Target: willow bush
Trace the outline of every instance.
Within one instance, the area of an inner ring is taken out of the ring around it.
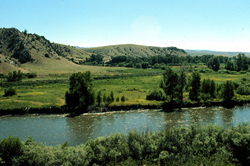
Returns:
[[[47,146],[41,143],[36,142],[31,138],[22,143],[18,138],[9,137],[0,142],[0,164],[7,165],[94,165],[249,165],[250,147],[250,128],[247,124],[243,123],[229,129],[220,126],[206,125],[207,126],[195,125],[188,127],[175,127],[164,131],[154,132],[147,131],[139,132],[136,130],[129,132],[128,135],[117,133],[108,137],[101,137],[94,140],[90,140],[85,144],[74,146],[69,146],[67,142],[57,146]]]

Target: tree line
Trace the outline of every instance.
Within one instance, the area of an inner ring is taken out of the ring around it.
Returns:
[[[234,86],[233,82],[229,81],[227,81],[224,83],[220,85],[215,83],[214,81],[209,79],[205,79],[201,80],[199,72],[193,72],[190,78],[187,79],[184,68],[183,67],[179,73],[177,73],[171,69],[173,68],[167,67],[166,70],[163,75],[163,78],[159,86],[163,91],[156,91],[156,90],[148,94],[147,97],[148,100],[166,100],[171,103],[175,102],[176,103],[183,103],[183,95],[184,91],[188,92],[189,96],[189,99],[193,101],[199,101],[202,99],[203,101],[207,101],[209,99],[219,98],[223,98],[224,101],[230,101],[234,96]]]
[[[180,65],[184,63],[194,64],[203,63],[207,65],[207,67],[217,72],[220,68],[220,64],[224,63],[225,65],[225,69],[230,70],[239,71],[243,70],[247,70],[250,63],[250,58],[246,57],[245,54],[239,54],[235,57],[216,56],[212,55],[192,56],[188,55],[186,56],[166,55],[161,55],[146,57],[123,56],[112,56],[110,61],[109,61],[105,63],[103,59],[104,58],[102,55],[98,54],[92,54],[91,56],[84,61],[80,61],[79,63],[81,64],[92,65],[96,65],[126,67],[141,68],[145,69],[149,68],[160,69],[164,69],[165,71],[166,66],[176,66]]]

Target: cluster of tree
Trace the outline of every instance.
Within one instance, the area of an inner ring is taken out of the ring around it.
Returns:
[[[108,66],[122,66],[126,67],[143,68],[148,68],[165,69],[166,65],[169,66],[174,66],[179,65],[183,63],[196,63],[194,64],[200,63],[204,63],[208,65],[208,67],[215,71],[218,71],[220,67],[220,63],[225,63],[228,61],[228,57],[218,56],[211,55],[193,56],[188,55],[188,56],[165,55],[164,55],[157,55],[159,56],[143,57],[119,56],[113,57],[110,61],[105,64]]]
[[[115,97],[113,91],[110,91],[112,92],[108,95],[107,96],[104,92],[103,96],[100,90],[97,94],[97,98],[96,96],[97,102],[98,107],[99,105],[100,107],[101,103],[108,104],[115,101]],[[121,101],[124,102],[125,102],[125,97],[124,95],[121,97]],[[120,99],[118,96],[116,99],[116,102],[119,102],[120,100]]]
[[[69,91],[66,92],[65,97],[66,104],[69,108],[83,112],[87,112],[89,106],[93,105],[95,103],[94,90],[93,92],[92,76],[90,71],[88,71],[84,73],[79,72],[77,73],[73,73],[70,77],[70,86]]]
[[[104,65],[103,56],[99,54],[92,54],[88,59],[87,57],[85,62],[83,61],[79,61],[79,64],[94,65]]]
[[[210,58],[207,62],[207,64],[208,68],[213,69],[211,70],[218,71],[220,69],[220,65],[219,58],[217,57],[214,57]]]
[[[66,102],[66,106],[72,110],[72,113],[79,112],[79,113],[83,112],[87,112],[89,107],[95,105],[95,101],[96,102],[99,107],[101,103],[108,104],[115,101],[115,97],[113,91],[108,95],[104,94],[102,95],[101,91],[98,92],[96,98],[94,93],[92,81],[93,79],[90,71],[86,71],[88,72],[82,73],[80,72],[72,74],[70,77],[70,87],[68,91],[66,91],[65,96]],[[125,101],[125,97],[123,96],[122,95],[121,100],[123,103]],[[118,102],[120,101],[119,97],[117,97],[116,100]]]
[[[240,71],[247,70],[250,63],[250,59],[245,56],[245,54],[238,54],[236,58],[234,58],[234,61],[228,60],[230,61],[227,61],[225,65],[225,69],[232,71]]]
[[[10,96],[16,95],[17,94],[16,89],[15,89],[11,87],[8,88],[4,90],[4,95],[5,97]]]
[[[163,79],[160,84],[160,88],[162,88],[169,101],[172,103],[173,102],[182,103],[183,101],[183,94],[184,88],[189,94],[189,99],[194,101],[198,101],[202,98],[205,102],[207,99],[222,98],[226,101],[230,101],[234,96],[234,86],[232,82],[228,81],[221,85],[217,85],[214,81],[209,79],[205,79],[201,82],[200,74],[197,72],[193,72],[190,79],[186,79],[186,77],[184,69],[181,70],[179,74],[173,71],[171,67],[167,67],[165,72],[163,75]],[[147,95],[147,99],[150,100],[166,100],[165,96],[159,91],[160,92],[155,91]]]
[[[151,68],[163,68],[167,65],[179,65],[186,60],[184,56],[166,55],[167,56],[157,55],[159,56],[144,57],[140,57],[124,56],[120,56],[112,57],[112,59],[108,62],[105,64],[108,66],[120,66],[138,68],[144,68],[142,69]]]
[[[127,135],[118,133],[113,134],[108,137],[98,138],[94,140],[90,140],[84,145],[69,146],[67,142],[57,146],[47,146],[39,142],[35,142],[30,136],[26,141],[22,142],[18,137],[11,137],[0,140],[0,165],[16,165],[20,166],[43,165],[49,166],[60,165],[88,166],[95,165],[136,165],[140,166],[147,165],[153,166],[164,165],[250,165],[249,155],[250,153],[250,127],[245,123],[227,129],[221,126],[205,125],[207,126],[193,125],[189,127],[177,127],[157,132],[146,132],[130,131]]]
[[[23,77],[29,78],[33,78],[37,77],[37,74],[35,73],[23,73]]]
[[[182,68],[179,75],[175,72],[169,67],[167,67],[165,72],[163,75],[163,79],[160,84],[160,88],[162,88],[165,93],[169,98],[170,96],[170,102],[172,102],[175,100],[180,100],[181,103],[183,99],[183,89],[185,85],[186,79],[186,77],[184,69]]]
[[[22,73],[19,69],[17,73],[17,71],[9,72],[7,78],[7,82],[17,82],[22,80],[23,73]]]

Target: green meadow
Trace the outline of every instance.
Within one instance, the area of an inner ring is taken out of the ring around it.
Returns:
[[[115,98],[119,97],[119,101],[110,102],[110,106],[121,106],[140,105],[144,106],[151,105],[160,105],[163,101],[158,101],[146,100],[146,96],[148,93],[159,89],[159,84],[162,78],[162,74],[165,70],[155,69],[139,69],[120,67],[107,67],[109,68],[95,66],[95,70],[92,74],[94,79],[93,86],[96,93],[99,91],[103,94],[109,95],[113,90]],[[17,95],[6,97],[4,97],[4,90],[8,87],[0,87],[0,109],[29,108],[38,108],[54,106],[63,106],[65,103],[65,93],[69,88],[69,73],[65,73],[63,74],[58,74],[38,75],[38,77],[30,79],[27,78],[22,80],[22,82],[11,85],[16,89]],[[249,72],[243,71],[245,72],[227,71],[222,69],[217,72],[215,72],[202,65],[197,67],[185,67],[187,77],[188,79],[193,71],[200,71],[201,79],[211,79],[215,81],[215,83],[220,84],[228,80],[230,80],[240,85],[250,85]],[[235,93],[235,98],[246,100],[250,99],[250,95],[239,95]],[[188,92],[184,92],[184,100],[188,100]],[[125,96],[126,100],[125,102],[120,101],[122,96]],[[179,71],[180,67],[172,67],[177,72]],[[1,82],[5,82],[4,78]]]

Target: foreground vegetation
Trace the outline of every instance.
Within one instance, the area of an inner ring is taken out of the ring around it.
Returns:
[[[141,133],[137,131],[132,131],[127,135],[117,133],[108,137],[101,137],[94,140],[90,140],[85,144],[74,146],[76,147],[69,146],[67,142],[57,146],[47,146],[41,143],[36,142],[31,138],[22,143],[18,138],[11,137],[0,140],[0,163],[3,165],[86,165],[249,165],[250,163],[249,157],[250,153],[250,126],[244,123],[230,129],[226,129],[220,126],[207,125],[203,126],[197,125],[186,128],[185,127],[168,129],[155,133],[146,131]]]

